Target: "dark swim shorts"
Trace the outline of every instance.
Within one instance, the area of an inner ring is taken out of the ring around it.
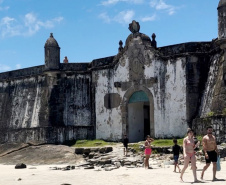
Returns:
[[[217,154],[215,150],[213,151],[207,151],[207,153],[209,157],[210,158],[206,159],[206,163],[217,162]]]
[[[174,155],[174,161],[177,162],[178,162],[179,155]]]

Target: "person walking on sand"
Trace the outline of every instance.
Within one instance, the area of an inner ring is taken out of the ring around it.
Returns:
[[[128,146],[129,141],[127,136],[125,133],[123,141],[124,151],[124,156],[127,156]]]
[[[196,167],[196,163],[195,150],[194,152],[195,145],[193,137],[193,130],[192,130],[189,128],[187,132],[187,137],[184,138],[183,143],[183,150],[184,162],[184,166],[181,172],[180,178],[183,183],[183,175],[188,166],[188,165],[191,160],[191,165],[193,173],[194,178],[194,182],[200,182],[197,178]]]
[[[204,173],[210,165],[211,161],[213,164],[213,181],[217,180],[216,175],[216,168],[217,157],[219,153],[218,149],[217,148],[216,139],[214,135],[212,135],[213,130],[212,126],[208,126],[207,129],[207,135],[204,136],[202,142],[203,147],[203,151],[205,155],[206,164],[203,169],[201,175],[201,179],[203,179]]]
[[[176,166],[178,169],[180,173],[181,171],[181,170],[178,163],[179,155],[180,151],[182,153],[181,147],[177,144],[177,139],[175,139],[173,140],[174,146],[172,147],[174,162],[174,171],[172,172],[176,172]]]
[[[145,149],[144,154],[145,152],[145,158],[144,165],[145,169],[150,169],[149,164],[149,159],[152,151],[151,146],[151,142],[152,142],[155,140],[153,139],[148,135],[146,136],[146,140],[144,144]]]

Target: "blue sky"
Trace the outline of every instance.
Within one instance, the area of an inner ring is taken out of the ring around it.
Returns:
[[[145,34],[151,37],[152,33],[156,33],[156,39],[158,47],[194,41],[210,41],[217,38],[217,8],[219,0],[0,0],[0,72],[8,71],[40,65],[44,65],[44,45],[51,32],[61,48],[61,63],[66,55],[71,63],[80,62],[90,62],[94,59],[117,55],[120,39],[124,43],[130,32],[128,28],[129,23],[133,20],[139,21],[140,27],[140,32]]]

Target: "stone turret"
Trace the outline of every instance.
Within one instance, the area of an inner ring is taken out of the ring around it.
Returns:
[[[54,38],[52,33],[50,33],[50,36],[47,40],[44,47],[45,49],[45,69],[48,70],[58,70],[60,65],[60,48],[57,42]]]
[[[220,0],[218,6],[218,37],[218,41],[217,41],[221,49],[224,50],[224,54],[223,71],[223,78],[225,86],[226,84],[226,0]]]
[[[220,0],[218,7],[218,39],[226,39],[226,0]]]
[[[223,56],[219,59],[220,61],[218,65],[218,75],[214,84],[214,89],[212,102],[211,111],[218,114],[222,114],[223,111],[226,106],[226,100],[225,102],[226,96],[226,50],[226,0],[220,0],[218,6],[217,11],[218,9],[218,38],[217,42],[216,42],[223,51]]]

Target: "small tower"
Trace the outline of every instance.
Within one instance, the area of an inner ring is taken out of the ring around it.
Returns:
[[[224,52],[224,56],[223,69],[223,79],[225,86],[226,84],[226,0],[220,0],[219,4],[218,5],[218,34],[218,38],[217,43]]]
[[[50,33],[50,37],[47,40],[44,47],[45,49],[45,69],[48,70],[58,70],[60,66],[60,48],[56,40],[54,39],[53,34],[54,33]]]
[[[217,10],[218,8],[218,38],[219,40],[224,39],[226,39],[226,0],[220,0],[219,4]]]

